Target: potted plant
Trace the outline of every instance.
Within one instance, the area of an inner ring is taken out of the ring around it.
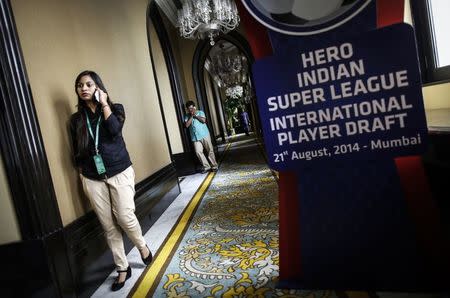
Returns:
[[[225,110],[227,117],[227,128],[231,135],[235,134],[234,133],[233,119],[235,123],[236,122],[235,115],[237,113],[237,109],[242,106],[243,87],[239,85],[235,85],[235,86],[230,87],[225,90],[226,97],[225,104]]]

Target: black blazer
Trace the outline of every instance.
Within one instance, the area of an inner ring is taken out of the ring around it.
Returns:
[[[98,175],[93,158],[95,154],[95,148],[94,141],[88,131],[86,120],[86,113],[77,112],[72,115],[70,121],[70,129],[76,166],[80,168],[84,176],[91,179],[99,180],[113,176],[123,171],[132,164],[122,136],[122,130],[125,119],[124,107],[120,104],[115,104],[112,108],[112,113],[106,121],[103,117],[103,113],[99,104],[94,114],[90,109],[86,109],[90,121],[93,132],[95,135],[98,117],[102,117],[99,130],[99,153],[102,157],[106,170],[106,174]],[[83,152],[80,151],[77,144],[77,128],[80,124],[80,120],[84,122],[82,133],[89,136],[88,150]]]

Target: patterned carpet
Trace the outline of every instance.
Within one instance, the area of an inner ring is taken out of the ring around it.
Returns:
[[[245,138],[234,143],[226,154],[224,161],[201,202],[170,262],[158,276],[154,286],[146,297],[306,297],[310,298],[321,297],[337,297],[333,291],[300,291],[275,289],[278,274],[279,252],[277,182],[265,162],[258,146],[253,139]]]

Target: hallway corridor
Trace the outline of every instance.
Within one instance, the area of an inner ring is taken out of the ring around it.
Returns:
[[[0,298],[180,297],[429,298],[450,298],[450,244],[450,58],[443,60],[436,54],[449,52],[450,0],[160,0],[56,1],[0,0],[0,94],[0,252],[7,257],[2,267]],[[206,163],[202,150],[212,159]],[[154,257],[150,260],[144,241]],[[381,290],[414,292],[377,292]],[[449,47],[438,51],[441,44]]]
[[[191,297],[221,296],[230,297],[237,296],[262,295],[274,288],[278,270],[278,212],[277,187],[275,179],[265,163],[259,148],[254,140],[247,138],[234,142],[226,153],[221,167],[208,188],[190,222],[180,222],[179,225],[188,224],[188,228],[178,245],[170,263],[162,265],[161,271],[156,275],[152,268],[145,274],[135,292],[137,297],[147,294],[156,297],[187,295]],[[156,259],[155,266],[160,263]],[[178,237],[173,233],[171,237]]]

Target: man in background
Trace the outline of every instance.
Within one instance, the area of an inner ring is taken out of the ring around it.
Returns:
[[[241,125],[243,127],[244,131],[247,136],[249,135],[250,123],[249,115],[248,114],[245,110],[239,109],[239,113],[240,117]]]
[[[208,128],[206,124],[206,117],[204,112],[196,109],[195,103],[192,101],[187,101],[186,106],[187,112],[184,118],[185,127],[189,128],[192,143],[193,142],[196,154],[201,163],[203,168],[201,173],[204,173],[211,170],[211,171],[216,172],[218,168]],[[207,153],[210,164],[203,153],[204,149]]]

